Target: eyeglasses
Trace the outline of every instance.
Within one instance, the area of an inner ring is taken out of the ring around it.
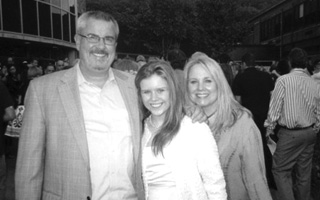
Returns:
[[[101,39],[103,40],[104,44],[109,45],[114,45],[116,43],[116,39],[115,38],[111,36],[101,37],[97,35],[93,34],[84,35],[80,34],[77,34],[80,36],[87,39],[88,42],[93,43],[99,43]]]

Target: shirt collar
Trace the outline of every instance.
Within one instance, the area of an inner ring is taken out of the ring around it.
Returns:
[[[93,84],[91,83],[85,79],[80,69],[79,62],[78,62],[75,67],[76,67],[77,71],[77,73],[78,85],[80,86],[84,84],[89,84],[89,85]],[[113,71],[110,66],[109,71],[109,75],[108,79],[105,84],[107,84],[107,83],[115,81],[115,79]]]
[[[289,72],[293,73],[291,72],[296,73],[303,73],[309,76],[310,76],[310,75],[306,68],[305,69],[299,68],[294,68]]]

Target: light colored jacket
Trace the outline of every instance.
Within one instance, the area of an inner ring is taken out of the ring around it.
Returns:
[[[77,79],[76,66],[71,69],[36,78],[31,82],[27,92],[25,104],[26,109],[24,113],[23,125],[19,141],[18,157],[16,166],[15,185],[16,199],[23,200],[75,200],[86,199],[92,195],[91,186],[89,156],[86,134],[81,104]],[[114,74],[129,114],[132,137],[134,161],[135,164],[139,163],[140,136],[141,124],[139,115],[136,90],[133,83],[134,78],[121,72],[114,70]],[[132,184],[139,195],[139,199],[144,199],[144,193],[142,189],[141,170],[140,165],[135,165],[134,171],[136,172],[132,178]]]
[[[181,123],[180,130],[170,143],[164,148],[164,157],[170,165],[176,183],[176,187],[178,191],[179,199],[184,200],[223,200],[227,199],[224,176],[220,164],[217,146],[209,128],[205,123],[192,123],[192,120],[188,117],[184,117]],[[148,190],[148,184],[146,183],[146,179],[144,176],[144,184],[147,198]],[[143,137],[142,143],[142,147],[145,147],[148,138]],[[146,166],[143,166],[143,176],[146,169]],[[143,163],[146,163],[142,157]]]
[[[265,175],[266,171],[265,169],[263,149],[261,135],[257,127],[251,117],[245,112],[235,123],[232,127],[222,132],[219,139],[217,139],[217,143],[220,155],[220,159],[227,186],[228,200],[255,200],[259,199],[264,200],[272,200],[271,194],[268,187],[267,180]]]

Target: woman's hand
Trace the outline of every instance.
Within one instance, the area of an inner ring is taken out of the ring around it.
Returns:
[[[201,107],[194,105],[190,105],[192,106],[186,106],[185,109],[186,115],[191,118],[193,123],[195,122],[204,123],[202,122],[207,122],[208,120],[206,115]]]

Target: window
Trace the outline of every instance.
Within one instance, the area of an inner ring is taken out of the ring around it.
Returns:
[[[69,1],[67,0],[63,0],[62,3],[62,9],[63,9],[69,12]]]
[[[2,30],[2,23],[1,25],[2,20],[1,19],[2,19],[2,15],[1,12],[0,13],[0,30]],[[1,5],[0,6],[0,11],[1,11]],[[0,5],[1,3],[1,1],[2,0],[0,0]]]
[[[51,8],[52,14],[52,21],[53,33],[53,37],[57,39],[62,39],[62,35],[61,22],[61,13],[60,9],[53,7]]]
[[[260,33],[261,31],[261,41],[263,41],[267,39],[267,25],[266,21],[262,21],[260,26],[261,30]]]
[[[304,15],[304,4],[300,4],[299,9],[299,18],[302,18]]]
[[[298,29],[303,27],[304,25],[304,19],[305,21],[304,14],[304,4],[301,4],[294,6],[294,21],[293,25],[294,29]]]
[[[74,38],[74,37],[76,33],[76,16],[71,14],[70,17],[70,23],[71,21],[70,25],[71,29],[71,34],[72,42],[75,43]]]
[[[7,31],[17,32],[21,32],[21,28],[20,11],[20,4],[19,0],[2,0],[2,7],[3,25],[3,29]]]
[[[22,3],[22,7],[23,25],[23,32],[27,34],[39,35],[38,34],[38,30],[37,15],[36,5],[36,1],[32,0],[23,0]]]
[[[69,0],[70,12],[74,14],[75,14],[75,0]]]
[[[63,40],[68,41],[69,43],[70,39],[69,24],[69,14],[66,12],[62,11],[63,15],[62,13],[63,27]]]
[[[61,5],[60,0],[52,0],[52,4],[58,6],[60,9]],[[62,0],[65,1],[67,0]]]
[[[275,16],[274,16],[269,19],[265,20],[266,21],[261,22],[261,41],[263,41],[274,38],[280,35],[280,14],[279,14]]]
[[[305,25],[311,25],[317,23],[317,17],[319,13],[319,10],[317,10],[318,4],[317,6],[317,1],[313,0],[314,1],[307,1],[305,7]]]
[[[38,5],[39,18],[40,32],[41,37],[42,36],[48,37],[52,37],[51,34],[51,27],[50,6],[46,4],[40,3]]]
[[[290,32],[292,30],[293,22],[292,24],[293,20],[293,9],[290,9],[286,11],[283,14],[283,32],[286,33]]]
[[[281,25],[280,21],[281,19],[281,15],[279,14],[275,16],[275,36],[280,36],[281,30]]]

